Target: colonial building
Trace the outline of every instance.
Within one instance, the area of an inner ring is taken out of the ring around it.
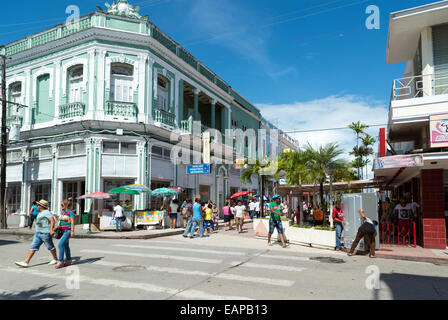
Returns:
[[[250,129],[259,130],[261,119],[260,111],[219,77],[144,17],[125,0],[121,0],[116,4],[108,5],[107,10],[99,10],[81,18],[73,24],[63,24],[6,45],[0,52],[10,57],[7,64],[7,100],[22,104],[28,107],[8,106],[8,120],[10,131],[10,144],[8,150],[7,185],[8,191],[8,212],[26,214],[33,200],[48,199],[53,211],[59,211],[61,199],[99,191],[106,192],[115,187],[139,182],[154,188],[168,186],[182,186],[184,199],[200,193],[203,200],[210,199],[222,205],[231,192],[247,189],[259,191],[256,177],[251,185],[241,186],[239,170],[229,163],[212,164],[210,174],[186,175],[186,164],[175,164],[171,161],[173,147],[181,141],[188,142],[208,129],[215,129],[225,135],[227,129],[241,129],[243,133]],[[233,138],[211,142],[212,160],[219,157],[229,148],[234,149]],[[133,207],[140,210],[155,205],[155,199],[139,195]],[[90,210],[91,202],[77,204],[77,213]],[[199,134],[193,133],[193,120],[202,123]]]
[[[387,53],[387,64],[406,62],[406,67],[403,76],[393,82],[387,129],[380,130],[380,153],[374,167],[376,179],[383,181],[385,186],[392,190],[393,196],[397,198],[411,194],[414,201],[421,205],[418,215],[417,226],[417,238],[420,244],[427,248],[445,249],[447,244],[446,235],[446,221],[448,213],[448,53],[448,1],[442,1],[419,7],[405,10],[391,14]]]

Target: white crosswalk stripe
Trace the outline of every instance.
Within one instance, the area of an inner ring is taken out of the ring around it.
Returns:
[[[207,263],[214,264],[218,264],[222,263],[222,260],[214,259],[206,259],[190,257],[176,256],[169,255],[151,254],[137,253],[125,252],[111,251],[103,250],[89,249],[85,249],[80,252],[90,253],[105,254],[114,255],[129,256],[149,258],[159,259],[176,260],[180,261],[197,262]]]
[[[195,271],[184,269],[176,268],[172,268],[153,266],[144,266],[147,271],[169,273],[175,274],[186,275],[203,276],[213,278],[236,281],[242,282],[261,283],[267,285],[279,286],[288,287],[292,286],[296,282],[288,280],[275,279],[263,277],[243,276],[233,274],[223,273],[210,273],[199,271]],[[102,261],[97,261],[93,264],[104,266],[117,267],[122,267],[127,265],[123,263],[110,262]],[[232,262],[236,265],[243,263],[241,262]],[[263,268],[269,269],[269,265]]]
[[[95,285],[114,287],[125,289],[136,289],[148,292],[160,294],[167,294],[171,296],[171,298],[176,297],[187,299],[220,300],[252,300],[251,298],[239,296],[223,296],[197,290],[192,290],[190,289],[183,291],[179,289],[173,289],[159,286],[147,283],[139,283],[124,281],[116,279],[109,279],[93,278],[85,276],[80,276],[79,282]],[[21,269],[9,267],[7,268],[0,268],[0,272],[4,272],[29,275],[36,277],[41,277],[53,279],[63,280],[65,281],[67,277],[67,273],[51,273],[28,269]]]
[[[302,267],[285,266],[281,265],[265,264],[246,262],[248,263],[242,263],[238,261],[233,261],[231,264],[235,266],[250,268],[261,269],[277,270],[282,271],[301,272],[305,270],[307,269]]]
[[[232,251],[220,251],[216,250],[196,249],[179,247],[157,246],[153,246],[149,245],[145,246],[133,245],[128,245],[118,244],[113,246],[118,247],[128,248],[147,249],[155,250],[176,251],[190,252],[203,253],[211,254],[226,255],[236,255],[240,256],[247,255],[247,253]]]

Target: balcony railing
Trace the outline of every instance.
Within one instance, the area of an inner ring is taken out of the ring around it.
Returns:
[[[22,126],[23,118],[21,115],[12,115],[12,116],[6,118],[7,125],[17,125]]]
[[[154,109],[153,114],[154,123],[155,122],[164,124],[168,126],[175,127],[176,119],[176,115],[161,109]]]
[[[394,80],[393,84],[392,97],[392,101],[402,100],[422,97],[427,96],[431,96],[444,94],[448,94],[448,73],[439,73],[435,74],[421,75],[411,77],[407,77],[399,79]]]
[[[180,122],[179,129],[184,133],[192,133],[193,129],[193,121],[189,120],[184,120]]]
[[[85,114],[85,104],[81,103],[70,103],[63,105],[59,106],[59,119],[66,119],[75,117],[82,116]]]
[[[138,112],[136,103],[123,102],[111,101],[107,101],[106,103],[106,107],[105,114],[108,115],[114,116],[131,117],[137,117]]]

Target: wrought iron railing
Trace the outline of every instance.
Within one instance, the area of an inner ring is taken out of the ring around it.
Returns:
[[[409,99],[422,97],[427,96],[431,96],[444,94],[448,94],[448,73],[435,73],[437,74],[419,75],[410,77],[406,77],[394,80],[393,84],[392,95],[392,101]]]
[[[81,103],[77,102],[79,103],[71,103],[59,106],[59,119],[64,119],[82,116],[85,114],[85,104]]]
[[[114,116],[131,117],[137,117],[138,112],[136,103],[125,102],[111,101],[107,101],[106,104],[105,114],[108,115]]]

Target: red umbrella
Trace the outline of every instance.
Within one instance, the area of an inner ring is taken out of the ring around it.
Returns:
[[[250,194],[255,193],[255,191],[241,191],[236,193],[230,197],[232,199],[244,196]]]
[[[108,193],[98,192],[95,193],[87,194],[83,196],[81,196],[77,198],[78,200],[87,199],[110,199],[111,197],[112,196]]]

